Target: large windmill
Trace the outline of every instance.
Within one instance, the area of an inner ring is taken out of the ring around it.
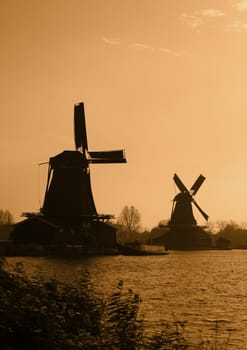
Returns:
[[[173,180],[177,186],[180,191],[173,199],[173,204],[171,218],[169,222],[170,227],[171,226],[177,225],[181,225],[188,226],[197,224],[196,220],[193,214],[192,204],[195,206],[206,221],[208,220],[208,216],[201,208],[197,203],[194,198],[194,197],[205,180],[205,177],[201,174],[194,183],[189,190],[187,188],[180,179],[177,174],[174,174]]]
[[[89,151],[88,147],[84,107],[82,102],[74,106],[74,128],[75,150],[67,150],[49,159],[48,172],[48,176],[43,205],[38,214],[29,213],[23,214],[28,218],[15,226],[12,238],[17,242],[32,242],[44,244],[69,243],[80,243],[103,247],[109,246],[113,247],[116,242],[116,229],[104,222],[104,221],[114,216],[109,214],[98,214],[94,201],[91,185],[89,164],[126,163],[124,150],[102,151]]]
[[[102,220],[110,218],[110,215],[98,214],[95,205],[92,193],[89,164],[126,163],[124,150],[104,151],[89,151],[88,147],[85,118],[83,102],[74,106],[74,121],[75,151],[65,151],[50,159],[48,173],[48,178],[43,206],[41,211],[45,217],[54,218],[64,217],[68,218],[73,217],[85,221],[89,221],[93,219]]]

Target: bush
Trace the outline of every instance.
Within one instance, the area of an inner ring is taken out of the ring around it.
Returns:
[[[92,337],[100,333],[100,324],[103,307],[103,302],[92,295],[88,281],[81,279],[80,289],[60,283],[54,279],[46,280],[39,278],[28,278],[25,274],[21,264],[17,264],[15,271],[12,273],[5,271],[3,259],[1,259],[0,282],[0,348],[3,349],[9,347],[15,349],[67,349],[81,349],[83,345],[89,343],[88,349],[92,349],[93,341]]]
[[[53,350],[101,349],[135,349],[137,343],[141,341],[141,324],[136,320],[138,311],[139,297],[130,291],[125,292],[122,283],[118,284],[116,293],[108,300],[104,300],[103,296],[96,295],[87,277],[82,278],[78,286],[67,285],[54,279],[45,280],[40,277],[27,277],[22,264],[18,263],[13,272],[7,271],[5,258],[1,258],[0,263],[0,349],[49,349]]]

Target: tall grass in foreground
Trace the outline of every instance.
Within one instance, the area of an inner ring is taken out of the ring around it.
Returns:
[[[119,282],[114,293],[107,299],[96,293],[87,276],[84,276],[76,286],[60,282],[55,279],[45,279],[37,276],[27,277],[22,264],[18,262],[13,272],[6,271],[6,259],[0,257],[0,350],[18,349],[33,350],[145,350],[169,350],[196,349],[207,350],[226,349],[227,344],[220,346],[214,338],[211,343],[200,341],[198,345],[191,347],[186,339],[185,332],[185,323],[176,321],[167,323],[159,334],[150,337],[144,336],[143,317],[139,316],[140,296],[125,288],[123,282]]]

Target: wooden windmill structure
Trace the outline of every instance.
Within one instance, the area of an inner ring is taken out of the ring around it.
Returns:
[[[49,159],[48,170],[48,176],[43,205],[38,214],[28,213],[23,214],[28,218],[17,225],[12,236],[15,241],[22,242],[32,242],[44,244],[65,243],[79,243],[88,244],[96,246],[113,246],[116,242],[116,230],[104,221],[114,216],[110,214],[99,214],[96,209],[91,186],[90,171],[90,164],[126,163],[124,150],[100,151],[89,151],[88,146],[84,107],[82,102],[74,106],[74,130],[75,150],[67,150]]]
[[[102,151],[89,151],[88,146],[84,108],[83,102],[74,106],[74,119],[75,151],[65,151],[59,154],[54,157],[50,158],[48,172],[48,178],[45,195],[44,203],[41,211],[44,216],[48,218],[54,218],[55,220],[60,218],[75,219],[82,221],[103,220],[113,217],[108,214],[98,214],[95,205],[91,187],[90,171],[89,164],[96,164],[119,163],[126,163],[126,159],[124,154],[124,150]]]
[[[171,217],[166,228],[166,233],[163,237],[163,240],[168,249],[182,250],[184,249],[188,250],[193,249],[206,249],[211,248],[212,244],[210,236],[205,231],[205,226],[200,226],[198,225],[193,213],[193,205],[207,222],[208,216],[196,202],[194,197],[205,180],[205,176],[200,175],[189,190],[175,173],[173,179],[180,192],[174,197],[172,208]]]

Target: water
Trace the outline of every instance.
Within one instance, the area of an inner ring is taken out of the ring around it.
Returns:
[[[216,320],[218,329],[217,334],[218,341],[222,344],[230,335],[230,339],[227,349],[247,349],[247,250],[230,250],[228,251],[175,251],[163,256],[114,256],[96,257],[83,260],[66,260],[49,258],[9,258],[8,261],[11,266],[17,261],[23,261],[26,267],[33,272],[38,268],[40,273],[71,282],[82,276],[84,270],[87,269],[96,288],[103,291],[106,296],[112,291],[119,280],[124,280],[124,285],[140,295],[142,299],[142,304],[140,312],[144,314],[146,329],[152,332],[160,328],[162,323],[171,320],[187,321],[187,329],[189,337],[198,341],[201,335],[204,340],[208,339],[215,340],[216,334]]]

